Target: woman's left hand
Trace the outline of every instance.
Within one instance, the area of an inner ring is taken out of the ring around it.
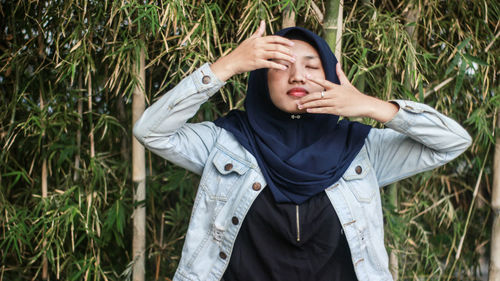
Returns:
[[[314,77],[307,77],[308,80],[323,87],[326,90],[322,92],[313,92],[301,98],[297,103],[299,109],[305,109],[309,113],[317,113],[330,114],[348,117],[368,117],[383,123],[391,120],[397,112],[399,108],[396,104],[391,103],[363,94],[351,84],[343,72],[339,63],[336,66],[337,75],[339,76],[340,85],[331,82],[327,80]]]

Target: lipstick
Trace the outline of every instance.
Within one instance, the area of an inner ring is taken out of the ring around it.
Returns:
[[[308,94],[308,91],[305,89],[301,87],[295,87],[287,91],[287,95],[289,95],[300,98],[303,97]]]

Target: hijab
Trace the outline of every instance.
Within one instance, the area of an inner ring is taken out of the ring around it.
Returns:
[[[351,122],[345,119],[339,120],[339,115],[302,113],[298,119],[296,115],[279,110],[272,102],[268,90],[267,69],[256,69],[250,73],[246,96],[244,103],[245,111],[232,110],[225,116],[214,121],[216,125],[232,133],[239,143],[249,151],[256,159],[264,177],[277,203],[290,202],[300,204],[337,182],[347,169],[362,147],[371,127],[357,122]],[[316,49],[320,57],[326,79],[340,85],[336,70],[337,60],[325,40],[309,30],[299,27],[291,27],[278,31],[275,35],[305,41]]]

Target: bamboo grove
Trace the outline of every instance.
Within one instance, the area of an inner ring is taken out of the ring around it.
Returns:
[[[328,2],[324,0],[228,0],[107,1],[93,0],[1,1],[0,9],[0,280],[131,280],[134,261],[132,251],[132,212],[137,205],[146,207],[146,280],[171,280],[178,261],[199,178],[151,154],[145,153],[147,193],[144,200],[134,200],[132,176],[132,95],[138,84],[145,94],[146,104],[150,104],[204,62],[211,62],[230,51],[255,30],[260,19],[266,19],[269,34],[281,28],[285,9],[294,13],[296,24],[322,33]],[[459,121],[473,137],[473,145],[465,154],[441,168],[412,177],[382,190],[386,225],[386,246],[397,261],[395,272],[398,280],[485,280],[488,271],[493,212],[490,204],[494,171],[493,160],[498,107],[498,64],[500,40],[499,3],[495,1],[379,0],[343,1],[342,66],[351,81],[363,92],[385,99],[408,99],[424,102]],[[247,74],[232,78],[222,90],[200,109],[192,121],[213,120],[231,109],[242,106]],[[144,82],[138,77],[141,53],[145,63]]]

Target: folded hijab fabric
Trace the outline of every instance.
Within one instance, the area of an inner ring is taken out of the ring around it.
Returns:
[[[339,121],[339,116],[324,114],[303,114],[298,118],[280,110],[272,102],[269,95],[267,80],[267,69],[258,69],[250,72],[246,98],[244,103],[245,111],[234,110],[215,121],[216,125],[231,132],[235,137],[256,159],[266,181],[274,197],[277,202],[292,202],[296,204],[300,204],[337,182],[347,169],[362,147],[371,127],[357,122],[351,122],[345,119]],[[278,31],[276,35],[304,41],[313,46],[320,56],[326,79],[334,83],[340,84],[336,72],[337,60],[326,42],[321,37],[306,29],[298,27],[292,27]]]

